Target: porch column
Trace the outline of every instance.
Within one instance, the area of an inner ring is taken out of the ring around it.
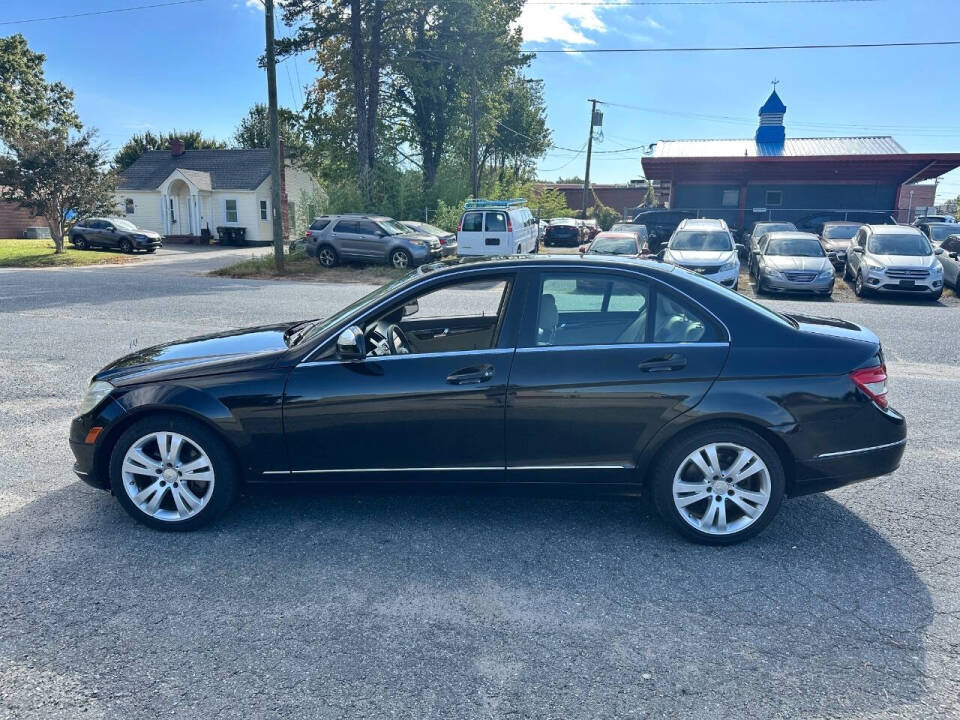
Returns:
[[[168,195],[165,193],[161,193],[160,198],[160,206],[161,204],[160,213],[162,231],[163,235],[170,235],[169,214],[168,208],[169,204]]]
[[[190,207],[191,217],[191,231],[193,235],[200,236],[200,223],[199,198],[197,193],[192,193],[190,196],[191,209]]]

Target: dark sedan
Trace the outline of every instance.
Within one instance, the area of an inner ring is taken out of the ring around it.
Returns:
[[[569,218],[554,218],[549,223],[544,234],[543,241],[545,246],[579,246],[587,237],[586,231],[580,220]]]
[[[651,261],[569,255],[428,264],[324,319],[239,330],[146,348],[113,363],[95,375],[69,433],[78,475],[90,485],[111,490],[132,517],[157,529],[194,529],[223,512],[243,485],[301,481],[419,481],[587,485],[595,493],[649,494],[665,519],[688,538],[710,544],[730,543],[755,535],[772,520],[784,498],[828,489],[896,470],[907,442],[905,419],[888,406],[883,354],[877,337],[867,329],[838,320],[775,313],[690,272]]]
[[[137,250],[153,253],[162,246],[162,238],[158,233],[141,228],[122,218],[107,217],[105,218],[89,218],[75,225],[69,232],[69,240],[77,249],[108,248],[117,249],[126,253],[132,253]]]

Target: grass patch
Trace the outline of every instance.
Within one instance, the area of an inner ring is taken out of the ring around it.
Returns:
[[[35,267],[77,266],[124,263],[132,260],[131,256],[115,252],[96,250],[76,250],[68,242],[65,246],[65,253],[56,254],[54,242],[49,239],[0,239],[0,267],[30,268]]]
[[[333,268],[324,268],[313,258],[301,252],[285,256],[285,268],[283,273],[277,273],[272,253],[243,260],[213,271],[209,274],[234,278],[275,279],[279,278],[320,282],[381,284],[405,275],[409,270],[398,270],[385,266],[369,264],[350,264],[340,265]]]

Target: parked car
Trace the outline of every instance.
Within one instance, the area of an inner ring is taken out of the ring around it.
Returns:
[[[840,210],[838,211],[825,211],[805,216],[794,223],[799,231],[822,234],[823,225],[827,222],[838,221],[856,222],[860,224],[889,225],[898,225],[897,220],[892,214],[882,211],[859,211],[855,210],[847,211]]]
[[[942,252],[938,257],[943,270],[944,284],[952,287],[956,293],[960,294],[960,260],[958,260],[958,254],[960,254],[960,234],[954,234],[945,239],[941,245]]]
[[[958,225],[955,223],[939,222],[918,223],[916,227],[925,234],[932,244],[938,246],[951,235],[958,233]]]
[[[532,253],[536,252],[538,244],[538,224],[522,198],[500,201],[482,200],[468,201],[465,205],[465,211],[461,217],[457,232],[458,254],[462,256],[487,256]]]
[[[846,262],[847,255],[851,246],[853,238],[860,227],[861,223],[845,221],[831,221],[823,224],[823,228],[820,234],[821,243],[828,254],[832,253],[831,261],[836,269],[841,270]]]
[[[931,300],[940,299],[943,288],[943,268],[936,257],[944,252],[941,248],[933,248],[928,239],[919,229],[911,226],[864,225],[856,234],[844,270],[844,280],[854,280],[856,294],[861,297],[876,292],[898,292],[921,293]]]
[[[599,233],[591,242],[580,247],[580,253],[592,255],[611,255],[625,257],[644,257],[650,254],[648,245],[636,232],[620,232],[607,231]]]
[[[740,265],[738,253],[742,245],[735,243],[731,233],[723,220],[711,219],[688,219],[681,222],[671,237],[666,248],[660,252],[662,261],[679,266],[705,276],[711,280],[734,290],[738,288]]]
[[[601,230],[596,220],[591,218],[592,219],[582,219],[577,221],[584,227],[586,239],[591,240],[595,238],[599,234]]]
[[[952,215],[922,215],[915,218],[912,224],[918,226],[922,224],[935,223],[956,223],[956,218]]]
[[[587,239],[585,231],[582,225],[576,219],[570,218],[552,218],[549,223],[543,239],[544,246],[578,246]]]
[[[431,263],[322,319],[231,331],[142,349],[105,367],[94,376],[69,431],[78,477],[95,487],[111,490],[128,514],[152,528],[192,531],[221,515],[244,485],[310,481],[328,482],[443,481],[584,484],[594,492],[649,494],[669,524],[695,542],[726,545],[755,535],[772,521],[784,498],[818,492],[896,470],[908,437],[904,417],[888,406],[882,347],[873,332],[847,321],[781,315],[694,275],[652,262],[596,256],[570,256]],[[575,290],[579,280],[603,281],[590,293]]]
[[[806,292],[828,296],[833,292],[835,277],[834,268],[818,237],[814,234],[792,231],[777,231],[764,234],[756,261],[756,288],[758,295],[770,292]]]
[[[649,245],[649,233],[646,225],[630,222],[621,222],[619,223],[615,223],[610,229],[611,232],[631,232],[636,233],[641,240]]]
[[[690,211],[663,209],[646,209],[633,216],[633,223],[643,224],[648,228],[648,239],[652,252],[657,253],[663,248],[682,220],[696,218],[697,213]]]
[[[123,218],[115,217],[96,217],[89,218],[74,225],[68,234],[69,242],[81,250],[97,248],[117,249],[125,253],[132,253],[139,250],[152,253],[162,246],[162,236],[154,231],[141,228]]]
[[[332,267],[343,261],[353,261],[385,263],[399,269],[408,268],[441,257],[442,247],[438,239],[431,235],[413,231],[397,221],[386,216],[359,214],[321,216],[313,221],[304,238],[304,247],[309,255],[315,257],[323,267]]]
[[[405,226],[414,232],[430,235],[437,238],[441,246],[441,255],[444,257],[455,255],[457,251],[457,238],[456,234],[427,223],[418,221],[399,221]]]
[[[746,247],[748,267],[751,273],[755,272],[756,258],[759,251],[759,243],[760,239],[766,232],[783,231],[797,231],[793,223],[782,221],[759,221],[752,224],[748,230],[743,230],[743,240],[742,244]]]

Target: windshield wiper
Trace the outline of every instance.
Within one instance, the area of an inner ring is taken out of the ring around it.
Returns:
[[[292,347],[296,345],[304,335],[318,320],[309,320],[293,325],[284,332],[283,338],[288,347]]]

